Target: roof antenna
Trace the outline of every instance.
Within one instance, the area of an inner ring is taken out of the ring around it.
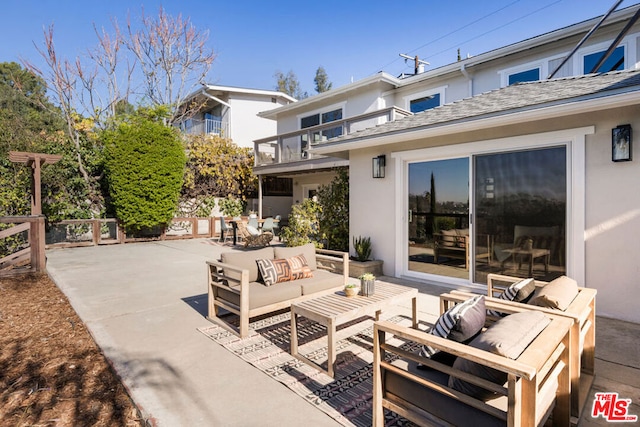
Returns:
[[[398,54],[402,57],[405,58],[405,64],[407,60],[414,60],[414,73],[415,75],[420,74],[424,72],[424,66],[426,65],[430,65],[430,63],[426,61],[422,60],[420,60],[418,56],[412,57],[408,55],[404,54]]]

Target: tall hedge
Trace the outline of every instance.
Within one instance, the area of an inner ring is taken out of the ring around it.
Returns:
[[[107,175],[110,202],[117,218],[127,229],[136,231],[169,224],[177,205],[182,185],[186,158],[183,147],[176,130],[166,126],[156,118],[143,116],[136,116],[118,124],[114,129],[104,131],[103,138],[105,145],[105,168]]]

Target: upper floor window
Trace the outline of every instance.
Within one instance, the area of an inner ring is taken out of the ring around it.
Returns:
[[[525,82],[536,81],[540,80],[540,68],[534,68],[530,69],[508,75],[508,86],[516,83]]]
[[[625,69],[625,51],[624,46],[618,46],[600,67],[593,72],[599,73],[623,70]],[[602,50],[594,53],[588,54],[583,57],[583,69],[585,74],[592,72],[592,70],[602,58],[606,51]]]
[[[410,108],[409,108],[412,113],[416,113],[430,109],[435,108],[441,105],[440,92],[435,94],[431,95],[412,100],[410,102]]]
[[[337,109],[321,113],[318,113],[308,116],[300,118],[300,128],[303,129],[310,127],[335,121],[341,120],[343,116],[342,108]],[[318,142],[322,140],[325,140],[342,135],[342,126],[336,126],[338,127],[323,130],[315,133],[313,135],[314,142]],[[302,138],[303,145],[306,145],[306,134]]]

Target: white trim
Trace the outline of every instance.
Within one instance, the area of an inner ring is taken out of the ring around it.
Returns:
[[[470,214],[473,215],[474,190],[472,180],[472,159],[475,155],[566,145],[567,155],[567,181],[568,185],[567,200],[567,247],[566,274],[574,278],[580,283],[584,283],[585,273],[585,203],[586,135],[595,134],[595,125],[572,129],[459,144],[391,153],[391,157],[395,163],[395,207],[395,277],[411,277],[434,282],[460,286],[473,284],[473,265],[469,272],[469,279],[459,279],[416,272],[408,270],[408,227],[407,223],[408,201],[407,193],[408,181],[408,164],[420,161],[430,161],[466,157],[470,158],[470,184],[469,188]]]
[[[446,90],[448,87],[448,85],[438,87],[429,89],[403,96],[402,99],[402,106],[405,110],[410,111],[410,105],[411,101],[433,95],[440,94],[440,107],[446,103]]]
[[[530,62],[498,71],[500,78],[500,87],[504,87],[509,86],[509,78],[511,75],[535,69],[538,69],[539,73],[539,80],[544,79],[549,74],[548,67],[548,63],[550,59],[543,59],[531,62]]]
[[[300,124],[301,119],[309,117],[317,114],[320,115],[327,112],[335,110],[340,109],[342,110],[343,120],[345,117],[345,109],[347,102],[346,100],[341,102],[324,107],[313,110],[307,111],[301,113],[296,115],[297,124],[298,130],[302,129]],[[320,120],[319,124],[323,124]]]
[[[574,63],[574,70],[575,74],[587,74],[592,70],[584,70],[584,60],[585,56],[600,52],[604,53],[609,47],[611,43],[611,40],[608,41],[592,45],[579,50],[576,54],[576,60]],[[636,55],[635,50],[636,40],[640,33],[635,33],[625,36],[615,48],[623,47],[624,53],[624,60],[623,69],[625,70],[634,68],[636,61]]]
[[[302,199],[304,200],[309,199],[308,194],[310,190],[318,191],[320,187],[320,184],[315,183],[317,184],[303,184],[302,187]]]

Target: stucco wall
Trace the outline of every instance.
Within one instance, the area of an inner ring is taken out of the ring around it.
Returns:
[[[636,107],[625,112],[620,110],[605,115],[596,127],[596,133],[588,138],[586,157],[587,170],[586,225],[585,233],[586,245],[586,268],[587,286],[598,289],[597,304],[597,314],[634,322],[640,322],[640,310],[638,310],[638,301],[640,297],[640,192],[637,187],[640,182],[640,108]],[[611,162],[611,129],[622,124],[631,124],[636,158],[630,162]]]
[[[253,140],[275,135],[277,126],[275,122],[271,120],[262,118],[257,116],[258,112],[268,110],[279,106],[279,104],[271,102],[271,97],[258,97],[239,94],[234,94],[229,101],[231,108],[229,115],[231,138],[236,145],[243,147],[254,147]]]
[[[394,163],[390,158],[391,152],[443,145],[445,141],[456,143],[479,141],[483,139],[509,137],[588,126],[595,126],[595,134],[586,136],[585,155],[585,228],[584,233],[585,263],[585,282],[580,285],[598,289],[596,309],[598,315],[640,323],[640,311],[637,307],[640,296],[640,191],[636,188],[640,180],[640,106],[559,118],[551,120],[501,128],[443,138],[436,138],[350,152],[350,236],[368,236],[372,239],[374,258],[384,260],[384,274],[395,275],[395,231],[394,224],[400,214],[395,206],[396,196],[395,177]],[[635,132],[635,160],[628,162],[611,162],[611,129],[622,124],[630,124]],[[386,178],[374,180],[371,175],[371,159],[380,154],[387,154]]]
[[[355,251],[353,247],[353,236],[371,237],[372,245],[372,259],[383,259],[383,274],[393,276],[395,267],[394,260],[395,251],[394,244],[395,229],[394,225],[395,213],[394,171],[388,151],[377,149],[371,150],[359,150],[357,154],[350,156],[350,169],[349,173],[350,187],[349,219],[350,223],[350,253],[355,256]],[[372,178],[372,158],[381,154],[386,154],[386,163],[385,178]]]
[[[306,196],[302,193],[304,189],[309,186],[321,186],[330,184],[335,176],[334,172],[325,172],[321,173],[315,173],[293,177],[293,204],[303,203],[302,202]]]

